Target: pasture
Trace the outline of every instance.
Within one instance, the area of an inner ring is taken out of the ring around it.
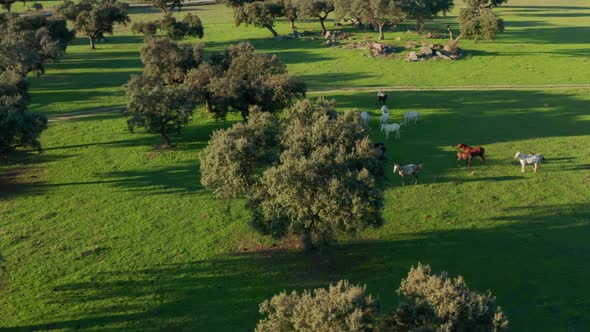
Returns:
[[[251,331],[259,317],[257,304],[279,291],[325,286],[342,278],[367,285],[369,292],[379,297],[385,309],[393,309],[400,280],[417,261],[431,264],[434,270],[464,275],[472,289],[492,290],[508,316],[513,331],[586,331],[590,326],[590,265],[590,69],[590,6],[581,0],[557,1],[512,0],[497,12],[507,21],[507,31],[492,42],[461,41],[468,58],[455,62],[404,63],[402,58],[369,58],[366,51],[322,46],[319,40],[273,40],[266,29],[233,26],[231,10],[221,6],[188,6],[185,11],[195,11],[203,21],[208,52],[246,39],[261,51],[277,54],[288,66],[289,72],[306,80],[312,97],[335,98],[340,111],[370,111],[373,140],[387,143],[386,173],[381,183],[385,193],[384,226],[351,236],[343,235],[316,255],[306,256],[294,248],[295,239],[277,240],[257,234],[248,224],[249,216],[241,201],[218,200],[199,182],[199,156],[212,131],[240,120],[236,116],[219,123],[203,112],[197,112],[192,123],[175,139],[176,147],[165,150],[154,149],[161,139],[155,135],[128,132],[124,116],[112,109],[125,104],[122,84],[142,70],[138,51],[143,40],[123,26],[91,52],[85,38],[79,35],[63,60],[50,66],[42,78],[32,78],[32,110],[53,116],[49,129],[42,135],[43,155],[21,150],[0,163],[0,330],[146,330]],[[401,121],[404,111],[420,111],[419,122],[402,127],[400,139],[385,139],[379,128],[379,114],[374,92],[381,86],[388,87],[391,121]],[[484,167],[476,158],[471,169],[456,166],[455,144],[485,145],[488,162]],[[393,162],[412,163],[423,162],[420,185],[401,187],[399,176],[391,173]],[[547,159],[536,175],[529,166],[523,177],[513,156],[516,151],[542,153]],[[422,38],[409,32],[386,32],[386,42],[402,44]],[[133,9],[132,20],[149,20],[161,15],[154,9]],[[454,22],[455,12],[426,26],[433,31]],[[352,31],[352,43],[377,34]],[[318,22],[298,23],[300,30],[319,30]],[[289,30],[283,21],[276,30],[283,35]]]

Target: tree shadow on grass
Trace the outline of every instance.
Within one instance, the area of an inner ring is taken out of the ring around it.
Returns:
[[[0,201],[10,199],[16,196],[21,196],[38,195],[44,193],[45,189],[45,183],[40,165],[72,157],[72,154],[62,155],[38,154],[32,151],[25,151],[19,150],[8,155],[6,160],[0,161],[0,166],[4,167],[0,172]]]
[[[230,254],[207,260],[157,265],[142,269],[91,273],[74,282],[53,285],[54,295],[50,304],[59,306],[67,313],[63,319],[47,317],[45,323],[17,327],[30,330],[78,329],[139,330],[183,330],[217,331],[222,330],[251,331],[259,317],[257,304],[278,292],[323,287],[342,279],[368,285],[368,291],[379,298],[385,312],[393,309],[398,300],[394,292],[411,265],[421,262],[431,264],[435,271],[447,270],[452,276],[463,275],[474,290],[491,289],[508,315],[513,329],[543,331],[565,330],[580,331],[590,323],[590,318],[586,315],[590,302],[586,296],[590,269],[586,263],[590,256],[585,240],[590,234],[590,204],[583,204],[523,208],[517,207],[495,227],[487,229],[463,229],[398,235],[395,239],[379,241],[371,240],[331,245],[319,254],[307,256],[295,251],[277,250],[263,250],[252,253]]]
[[[567,44],[585,44],[590,43],[590,27],[534,27],[518,29],[510,29],[509,23],[507,26],[507,31],[499,38],[494,42],[499,43],[508,43],[512,44],[518,42],[552,44],[562,45]]]

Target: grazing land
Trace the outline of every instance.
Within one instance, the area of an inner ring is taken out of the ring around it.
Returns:
[[[342,278],[368,285],[368,291],[378,296],[386,309],[394,309],[395,291],[410,266],[420,261],[465,278],[473,289],[492,289],[510,320],[513,331],[586,331],[590,326],[590,265],[590,38],[590,6],[585,1],[513,0],[497,11],[506,21],[506,32],[494,41],[460,41],[467,58],[458,61],[406,63],[402,54],[386,58],[370,58],[365,50],[325,47],[320,40],[273,40],[266,29],[234,27],[231,10],[221,5],[187,6],[178,16],[194,11],[204,21],[206,51],[218,51],[233,43],[249,41],[260,51],[276,54],[288,65],[289,73],[305,79],[312,97],[333,97],[342,111],[370,110],[373,141],[385,141],[378,129],[379,112],[374,93],[380,86],[399,88],[389,94],[392,120],[401,121],[404,111],[420,111],[419,124],[402,127],[400,139],[387,140],[386,171],[381,183],[385,193],[384,226],[352,236],[339,236],[336,242],[310,257],[295,249],[296,239],[277,240],[257,234],[249,225],[249,215],[241,200],[221,201],[199,184],[199,155],[213,131],[239,121],[238,116],[219,123],[204,112],[197,112],[191,124],[175,140],[175,148],[154,149],[161,139],[156,135],[128,132],[124,116],[117,110],[126,103],[122,84],[143,69],[138,55],[143,39],[122,26],[91,52],[86,38],[79,35],[61,62],[50,65],[44,77],[31,78],[32,110],[49,115],[52,122],[42,137],[43,155],[21,150],[0,163],[0,328],[31,330],[252,330],[259,318],[258,303],[283,290],[323,287]],[[486,146],[488,164],[473,160],[473,168],[457,167],[454,146],[459,143]],[[423,162],[421,185],[400,187],[400,177],[391,173],[392,162],[412,163]],[[516,151],[542,153],[548,160],[535,175],[530,168],[521,176],[519,164],[512,159]],[[410,33],[386,31],[386,43],[401,46],[424,37]],[[161,15],[156,9],[139,8],[131,10],[131,20],[152,20]],[[426,28],[443,32],[447,23],[456,28],[455,12],[428,24]],[[377,37],[376,33],[344,28],[354,36],[343,44]],[[319,32],[319,22],[297,22],[300,31]],[[279,22],[277,32],[288,34],[288,22]],[[495,85],[493,89],[468,88]]]

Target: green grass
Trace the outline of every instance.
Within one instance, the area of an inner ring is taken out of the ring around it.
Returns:
[[[278,241],[256,234],[248,225],[249,216],[241,201],[220,201],[200,185],[198,157],[213,130],[238,120],[217,123],[200,111],[169,151],[153,148],[161,142],[155,135],[128,133],[123,115],[113,112],[51,123],[43,135],[44,155],[20,151],[0,165],[0,329],[47,330],[142,330],[251,331],[257,320],[257,303],[282,290],[321,287],[343,278],[368,285],[369,291],[380,298],[386,311],[396,304],[395,291],[408,268],[419,261],[431,264],[435,270],[464,275],[472,288],[493,291],[508,314],[514,331],[586,331],[590,325],[589,277],[590,199],[590,88],[546,91],[410,91],[390,93],[394,121],[406,110],[418,110],[422,116],[417,126],[403,127],[400,140],[387,141],[386,175],[381,182],[385,192],[384,227],[345,237],[310,258],[293,249],[293,239]],[[476,54],[459,62],[405,63],[398,59],[369,59],[363,51],[324,48],[318,41],[275,41],[267,38],[267,30],[233,27],[229,10],[216,6],[194,7],[207,25],[205,42],[214,50],[246,38],[264,51],[276,53],[288,64],[291,73],[302,76],[313,89],[386,85],[443,85],[588,83],[587,29],[590,7],[580,0],[566,2],[536,1],[538,8],[523,8],[533,1],[514,1],[501,11],[510,29],[495,42],[465,43],[463,48],[498,54]],[[83,38],[78,39],[61,62],[51,65],[46,76],[32,80],[33,109],[50,115],[117,106],[125,102],[121,86],[131,74],[142,71],[138,56],[141,40],[122,30],[92,53]],[[385,140],[378,128],[374,93],[343,93],[313,94],[336,98],[341,110],[367,109],[373,111],[372,136],[375,141]],[[460,142],[485,146],[489,160],[485,167],[475,160],[473,169],[457,168],[453,146]],[[424,162],[422,185],[402,187],[389,168],[395,162]],[[529,168],[523,177],[513,157],[516,151],[544,153],[548,160],[535,175]],[[132,18],[150,19],[158,15],[147,9]],[[386,35],[391,42],[404,33]],[[278,31],[285,34],[287,25],[281,24]]]

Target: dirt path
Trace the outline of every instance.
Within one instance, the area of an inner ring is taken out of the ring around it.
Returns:
[[[408,86],[385,86],[363,87],[344,87],[340,88],[330,87],[322,89],[313,89],[308,91],[309,94],[325,94],[349,92],[373,92],[378,90],[391,91],[482,91],[505,90],[545,90],[568,89],[590,89],[590,84],[554,84],[550,85],[481,85],[459,86],[426,86],[422,87]],[[49,122],[54,122],[89,117],[107,113],[119,112],[123,110],[125,106],[116,106],[114,107],[104,108],[59,114],[49,116]]]
[[[50,122],[62,121],[66,120],[82,118],[90,117],[102,114],[118,112],[122,111],[124,108],[124,106],[117,106],[113,107],[88,110],[82,111],[65,113],[63,114],[49,115],[48,117]]]
[[[551,84],[547,85],[480,85],[458,86],[426,86],[422,87],[416,86],[385,86],[363,87],[355,87],[330,88],[310,90],[307,92],[311,94],[326,93],[353,92],[368,92],[381,90],[388,91],[481,91],[504,90],[541,90],[564,89],[590,89],[590,84]]]

